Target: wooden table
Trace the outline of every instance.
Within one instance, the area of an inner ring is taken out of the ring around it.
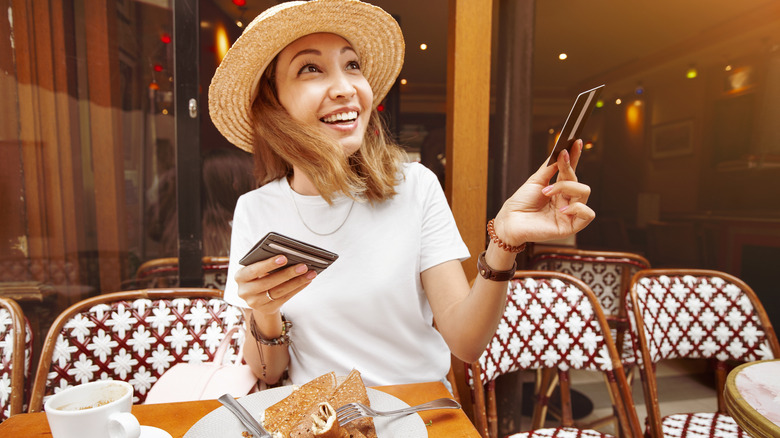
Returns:
[[[728,374],[724,391],[724,398],[727,410],[738,425],[745,431],[755,438],[767,438],[780,437],[780,426],[772,422],[759,412],[752,406],[748,402],[741,394],[736,382],[738,374],[749,367],[753,367],[770,362],[778,362],[780,359],[767,361],[749,362],[736,367]],[[780,379],[780,375],[767,375],[767,380],[774,379]]]
[[[180,438],[201,418],[222,405],[216,399],[199,401],[149,405],[134,405],[132,411],[142,425],[154,426],[165,430],[175,438]],[[424,411],[419,413],[427,427],[429,438],[447,437],[480,438],[479,434],[463,410],[444,410]],[[0,437],[52,437],[44,412],[15,415],[0,424]],[[394,396],[410,405],[415,405],[439,398],[452,396],[441,382],[384,386],[374,388]]]

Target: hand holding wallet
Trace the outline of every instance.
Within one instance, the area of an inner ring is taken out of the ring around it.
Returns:
[[[323,270],[329,266],[338,258],[337,254],[278,233],[274,232],[269,232],[253,246],[247,254],[238,261],[244,266],[279,255],[285,255],[288,259],[288,264],[269,272],[274,272],[285,267],[300,263],[306,264],[310,270],[315,270],[318,274]]]

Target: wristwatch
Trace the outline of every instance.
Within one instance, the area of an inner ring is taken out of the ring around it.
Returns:
[[[492,269],[487,263],[485,259],[486,250],[479,255],[477,262],[478,271],[481,276],[487,280],[500,282],[507,281],[513,278],[517,265],[516,260],[513,265],[513,266],[510,270],[500,271]]]

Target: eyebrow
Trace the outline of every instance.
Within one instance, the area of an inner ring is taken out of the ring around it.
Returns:
[[[321,56],[323,54],[319,50],[315,49],[303,49],[295,54],[290,60],[290,64],[298,57],[303,55],[312,54],[317,56]],[[340,54],[345,54],[348,50],[356,54],[355,50],[349,46],[345,46],[341,49]]]

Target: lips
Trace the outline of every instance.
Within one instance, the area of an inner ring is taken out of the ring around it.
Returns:
[[[357,119],[358,115],[358,111],[345,111],[331,114],[320,119],[322,122],[330,124],[353,123]]]

